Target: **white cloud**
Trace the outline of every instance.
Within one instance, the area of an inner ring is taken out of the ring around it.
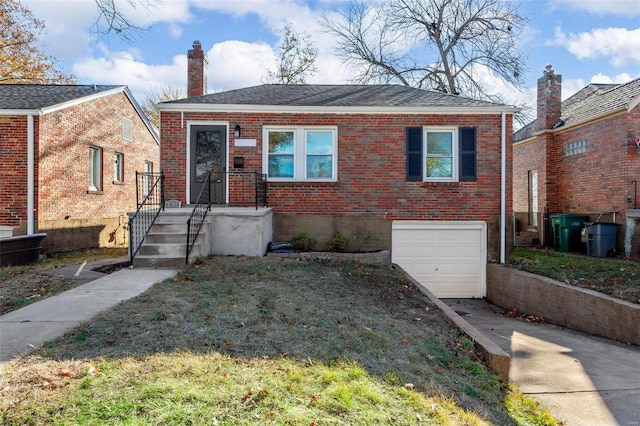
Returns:
[[[591,77],[590,83],[601,84],[622,84],[630,81],[635,78],[627,73],[623,73],[612,77],[599,73]]]
[[[270,45],[263,43],[250,43],[234,40],[230,40],[215,44],[207,53],[208,62],[207,79],[209,91],[221,91],[262,84],[262,80],[266,77],[267,71],[275,62],[276,56]],[[186,68],[182,70],[186,80]]]
[[[588,59],[595,60],[602,58],[608,58],[612,65],[618,67],[630,64],[640,64],[640,29],[630,30],[623,28],[616,28],[596,29],[590,32],[585,32],[577,34],[571,33],[567,34],[560,28],[556,28],[555,35],[555,39],[549,42],[550,45],[556,45],[563,46],[579,59],[582,60]]]
[[[556,9],[565,9],[568,7],[579,11],[583,11],[603,15],[614,15],[631,17],[640,15],[640,3],[636,0],[559,0],[555,0],[552,6]]]
[[[186,55],[175,55],[172,63],[168,65],[150,65],[137,61],[131,54],[124,52],[116,52],[109,57],[91,58],[76,63],[73,68],[73,72],[82,80],[88,83],[122,85],[127,85],[139,103],[143,103],[147,95],[161,92],[165,87],[186,88]]]

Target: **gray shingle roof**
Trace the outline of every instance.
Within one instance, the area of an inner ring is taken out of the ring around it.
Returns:
[[[615,111],[625,107],[634,99],[640,96],[640,77],[625,84],[590,84],[566,100],[561,103],[561,118],[564,123],[560,128],[577,124],[607,113]],[[524,140],[532,136],[537,129],[537,120],[534,120],[513,134],[513,142]]]
[[[105,85],[38,85],[0,84],[0,110],[4,109],[9,110],[35,110],[60,104],[123,86]]]
[[[492,107],[503,106],[499,104],[398,85],[298,85],[267,84],[256,86],[160,103],[160,105],[179,104],[243,105],[293,106],[310,107],[456,107]]]

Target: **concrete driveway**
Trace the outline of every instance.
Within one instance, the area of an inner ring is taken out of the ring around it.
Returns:
[[[510,381],[516,384],[522,392],[544,405],[556,418],[567,426],[604,426],[611,425],[640,426],[640,348],[589,335],[544,323],[531,322],[502,315],[502,309],[478,299],[442,299],[446,304],[473,326],[511,355]]]

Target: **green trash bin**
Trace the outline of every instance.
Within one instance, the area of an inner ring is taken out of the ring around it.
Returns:
[[[589,217],[584,215],[566,214],[556,214],[550,216],[553,234],[554,248],[556,251],[565,252],[569,252],[582,251],[581,232],[585,222],[589,221]]]

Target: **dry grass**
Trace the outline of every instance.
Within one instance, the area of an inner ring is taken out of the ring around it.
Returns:
[[[482,365],[470,341],[417,289],[394,269],[276,258],[215,257],[194,264],[172,280],[157,284],[139,297],[122,303],[39,350],[35,355],[14,361],[0,382],[0,412],[6,422],[33,416],[59,415],[60,410],[77,410],[76,416],[86,415],[90,402],[103,397],[108,408],[92,415],[107,422],[121,423],[155,411],[148,406],[179,400],[181,413],[186,403],[196,424],[206,424],[196,412],[213,404],[221,424],[251,424],[259,418],[263,424],[311,424],[317,419],[326,419],[329,424],[379,424],[383,417],[390,424],[414,424],[418,418],[433,424],[516,424],[508,406],[514,392]],[[255,412],[240,416],[237,406],[241,400],[255,402]],[[538,424],[553,424],[547,413],[536,408],[535,418]],[[94,377],[87,373],[92,359],[101,371]],[[126,414],[108,414],[123,404]],[[161,416],[177,416],[173,409]],[[290,413],[303,412],[299,418]]]
[[[47,273],[48,270],[72,264],[87,262],[127,255],[127,249],[91,249],[69,253],[60,253],[54,254],[33,264],[23,266],[5,267],[0,268],[0,315],[2,315],[30,304],[70,289],[87,282],[87,279],[77,279],[65,277],[60,277]]]
[[[578,256],[549,250],[545,250],[525,248],[517,248],[515,252],[515,259],[512,263],[512,267],[560,281],[566,284],[592,290],[623,300],[636,304],[640,303],[640,263],[615,259]]]

